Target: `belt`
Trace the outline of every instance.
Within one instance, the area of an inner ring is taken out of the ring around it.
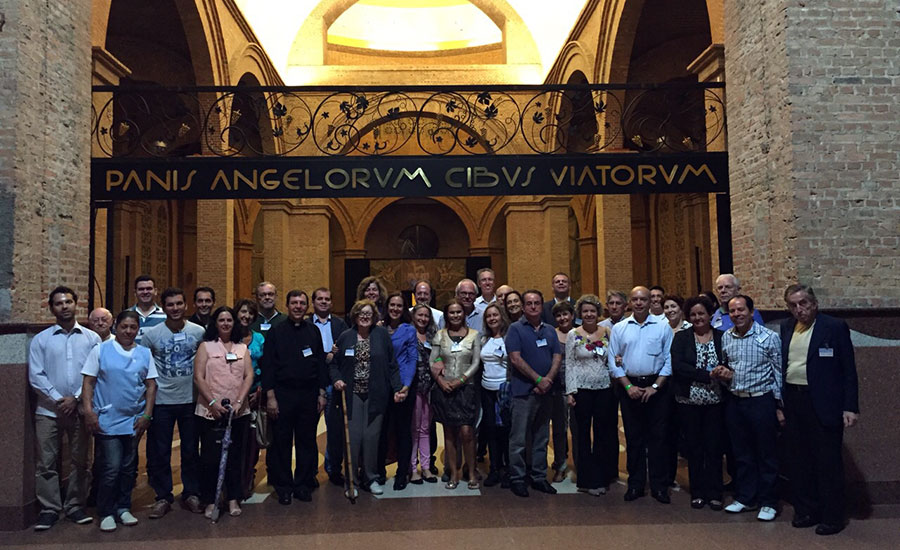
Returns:
[[[787,389],[801,393],[809,393],[809,385],[800,385],[787,383],[783,386]]]
[[[741,398],[749,398],[760,397],[765,395],[770,392],[757,392],[735,391],[731,391],[732,395]]]
[[[639,387],[644,387],[652,385],[658,377],[658,375],[644,376],[631,376],[627,376],[627,377],[631,383]]]

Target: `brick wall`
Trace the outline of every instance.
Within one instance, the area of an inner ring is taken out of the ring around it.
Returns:
[[[82,296],[81,305],[86,305],[88,284],[89,202],[88,180],[90,109],[90,2],[83,0],[64,2],[45,2],[22,0],[3,7],[6,23],[0,36],[0,197],[0,227],[3,237],[0,247],[0,322],[33,322],[50,319],[45,303],[48,291],[58,284],[70,285]]]
[[[725,2],[726,78],[728,85],[728,131],[732,197],[735,270],[744,283],[744,290],[757,297],[760,307],[781,307],[780,293],[789,281],[800,279],[815,286],[825,307],[900,307],[899,249],[900,241],[900,206],[898,202],[900,159],[900,37],[897,32],[898,14],[890,2],[866,0],[824,1],[786,4],[771,0],[751,3],[729,0]]]

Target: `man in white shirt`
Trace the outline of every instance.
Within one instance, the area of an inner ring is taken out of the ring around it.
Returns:
[[[76,524],[90,524],[92,520],[83,509],[89,488],[88,455],[90,440],[79,409],[82,381],[81,369],[92,348],[100,343],[100,337],[92,331],[83,327],[75,321],[77,294],[70,288],[59,286],[50,293],[49,306],[58,323],[34,336],[29,349],[29,383],[37,394],[37,405],[35,413],[35,426],[37,443],[36,496],[42,508],[34,529],[38,531],[52,528],[62,512]],[[59,472],[60,433],[68,437],[71,469],[64,503],[61,497]]]
[[[431,306],[431,302],[433,295],[432,288],[429,282],[421,279],[414,288],[414,293],[417,304],[422,303],[427,304],[431,310],[435,326],[439,329],[443,328],[444,325],[443,314],[440,310]]]
[[[476,299],[474,303],[475,308],[482,314],[487,306],[496,300],[494,289],[495,281],[495,275],[493,270],[489,268],[482,268],[477,271],[476,280],[481,293]]]

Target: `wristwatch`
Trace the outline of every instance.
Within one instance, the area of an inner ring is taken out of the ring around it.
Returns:
[[[654,390],[658,390],[659,389],[659,385],[657,383],[653,383],[651,386]]]

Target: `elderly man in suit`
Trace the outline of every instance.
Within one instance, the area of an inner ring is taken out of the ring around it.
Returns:
[[[552,311],[553,306],[557,303],[563,301],[567,301],[574,307],[575,301],[569,294],[571,285],[569,276],[563,272],[559,272],[554,275],[552,279],[553,298],[543,303],[541,318],[543,322],[555,328],[556,326],[556,321]],[[580,320],[576,320],[576,325],[580,324]]]
[[[803,284],[793,284],[786,289],[784,299],[792,316],[781,324],[781,336],[785,389],[783,394],[790,473],[795,513],[792,525],[799,528],[810,527],[817,524],[816,534],[828,535],[840,532],[844,526],[844,509],[842,449],[843,430],[856,424],[858,420],[858,385],[854,354],[849,328],[844,321],[818,312],[818,303],[813,289]]]

